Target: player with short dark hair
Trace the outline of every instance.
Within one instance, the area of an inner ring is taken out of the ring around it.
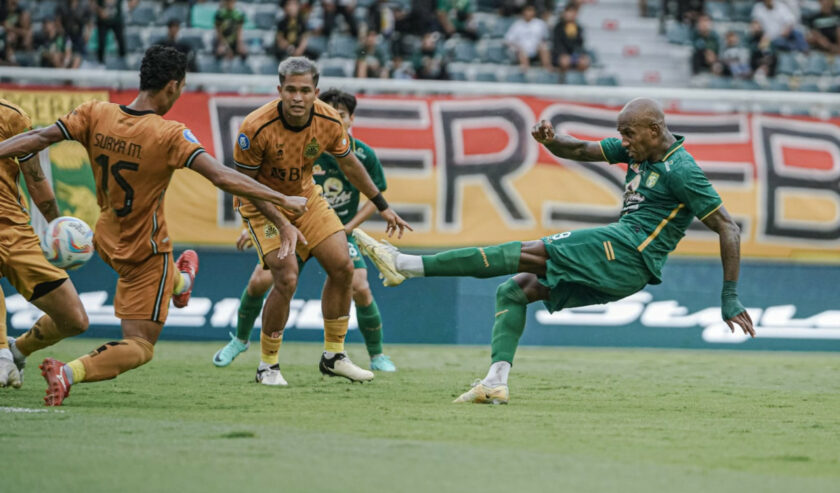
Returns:
[[[344,175],[334,157],[324,152],[314,163],[313,174],[315,181],[322,189],[322,193],[343,224],[348,244],[348,252],[353,263],[352,297],[355,303],[358,323],[371,360],[370,370],[391,372],[397,369],[388,356],[383,353],[382,340],[382,319],[367,281],[367,267],[351,234],[354,229],[370,217],[377,210],[370,200],[359,209],[360,192]],[[254,323],[262,307],[263,299],[273,283],[270,271],[265,270],[258,264],[251,276],[248,284],[241,297],[237,321],[237,333],[231,336],[231,341],[213,355],[213,364],[220,367],[227,366],[241,353],[248,349],[250,336]],[[352,151],[364,166],[376,186],[382,191],[387,188],[382,166],[373,150],[363,142],[349,134],[357,103],[354,95],[334,89],[320,93],[319,99],[335,108],[349,137]],[[237,242],[237,247],[242,249],[251,244],[249,233],[246,228]],[[304,264],[299,260],[299,269]]]
[[[684,148],[684,138],[668,131],[661,106],[649,99],[639,98],[629,102],[618,115],[618,130],[622,138],[608,138],[598,142],[582,141],[569,136],[557,135],[549,122],[541,121],[532,130],[532,136],[556,156],[579,161],[606,161],[611,164],[627,163],[623,209],[619,221],[607,226],[560,233],[536,241],[514,242],[483,248],[464,248],[426,256],[403,255],[392,246],[377,242],[359,230],[354,233],[364,253],[368,254],[384,276],[386,285],[395,285],[410,277],[435,276],[469,276],[482,278],[510,274],[518,274],[500,285],[496,293],[496,313],[492,339],[492,364],[486,377],[454,402],[507,403],[509,396],[507,380],[519,339],[525,328],[527,304],[542,300],[550,311],[616,301],[643,289],[646,285],[661,283],[661,269],[695,216],[719,235],[723,268],[722,317],[734,332],[735,323],[748,335],[756,335],[750,317],[738,298],[736,290],[740,264],[740,230],[723,206],[721,199],[693,158]]]
[[[324,318],[324,350],[319,365],[320,371],[327,375],[344,377],[354,381],[369,381],[374,374],[360,368],[349,359],[344,351],[344,341],[348,327],[353,273],[344,227],[313,181],[313,169],[316,159],[325,152],[333,155],[342,172],[352,184],[371,200],[387,223],[387,233],[400,232],[409,227],[390,207],[356,156],[336,110],[318,99],[318,70],[314,62],[304,57],[290,57],[278,66],[280,97],[251,112],[243,121],[234,151],[234,164],[240,171],[275,189],[308,197],[308,211],[298,218],[289,218],[275,207],[260,201],[237,200],[237,208],[245,223],[264,269],[272,271],[273,287],[266,300],[262,315],[261,358],[255,378],[260,384],[275,386],[288,385],[280,371],[278,354],[292,298],[297,285],[299,270],[295,256],[278,250],[280,238],[297,239],[297,255],[302,261],[314,256],[327,273],[322,296],[322,310]]]
[[[119,274],[114,304],[116,314],[121,320],[124,339],[103,345],[91,353],[65,364],[51,358],[45,359],[40,368],[48,384],[45,404],[59,406],[74,383],[111,379],[152,359],[154,346],[166,320],[170,298],[177,307],[185,306],[189,300],[198,266],[198,257],[194,251],[187,249],[175,263],[171,260],[172,246],[163,212],[165,193],[174,170],[186,167],[194,170],[225,191],[271,202],[298,215],[306,209],[302,197],[288,197],[224,166],[207,153],[189,129],[180,123],[162,118],[177,100],[185,84],[185,57],[172,47],[154,46],[147,50],[141,65],[141,90],[133,102],[126,106],[96,100],[84,103],[49,127],[30,131],[0,143],[0,158],[34,153],[60,140],[76,140],[86,147],[92,165],[100,214],[95,228],[94,245],[101,258]],[[292,242],[285,238],[281,249],[290,247]]]

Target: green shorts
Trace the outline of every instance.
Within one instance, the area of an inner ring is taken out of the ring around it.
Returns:
[[[560,233],[542,238],[549,256],[545,277],[539,278],[540,283],[551,289],[549,300],[545,301],[546,307],[551,313],[566,308],[608,303],[624,298],[644,288],[652,276],[631,239],[632,235],[627,227],[616,223],[607,226]]]
[[[367,266],[359,248],[352,236],[348,236],[347,239],[348,245],[349,255],[353,263],[354,270],[363,269],[367,269]],[[298,255],[297,258],[299,270],[302,270],[304,263]]]

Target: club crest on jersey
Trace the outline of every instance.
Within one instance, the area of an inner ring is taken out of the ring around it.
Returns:
[[[304,157],[311,159],[316,158],[320,153],[320,146],[317,140],[313,137],[311,141],[305,146],[304,151]]]
[[[241,133],[238,137],[238,143],[239,147],[243,150],[248,150],[250,147],[250,141],[248,137],[243,133]]]
[[[184,129],[183,134],[184,138],[189,142],[197,144],[199,143],[198,139],[193,134],[190,129]]]
[[[271,239],[277,237],[279,234],[279,232],[275,225],[271,223],[269,223],[265,225],[264,230],[264,235],[266,239]]]
[[[653,188],[657,182],[659,177],[659,174],[655,172],[651,172],[646,181],[646,187],[649,188]]]
[[[315,164],[312,169],[313,175],[317,176],[321,176],[326,174],[326,171],[322,168],[320,164]]]

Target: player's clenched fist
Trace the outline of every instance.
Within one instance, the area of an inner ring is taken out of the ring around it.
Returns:
[[[531,133],[534,139],[540,143],[545,144],[554,140],[555,134],[554,129],[550,122],[546,120],[540,120],[532,129]]]

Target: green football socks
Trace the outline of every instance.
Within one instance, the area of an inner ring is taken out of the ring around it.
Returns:
[[[237,330],[236,337],[243,341],[248,341],[256,319],[260,313],[265,295],[257,297],[249,295],[246,288],[242,294],[238,311]]]
[[[371,357],[383,353],[382,341],[383,337],[381,317],[375,299],[370,305],[363,307],[356,304],[356,312],[359,328],[365,342],[368,352]]]
[[[526,320],[526,313],[528,301],[527,297],[515,280],[511,278],[500,285],[496,292],[496,307],[495,320],[492,333],[491,352],[492,362],[506,361],[512,364],[519,340],[524,331]]]
[[[486,278],[517,273],[521,252],[521,242],[509,242],[504,244],[481,248],[471,247],[445,251],[434,255],[422,256],[424,272],[426,277],[439,276],[467,276],[481,278]]]

